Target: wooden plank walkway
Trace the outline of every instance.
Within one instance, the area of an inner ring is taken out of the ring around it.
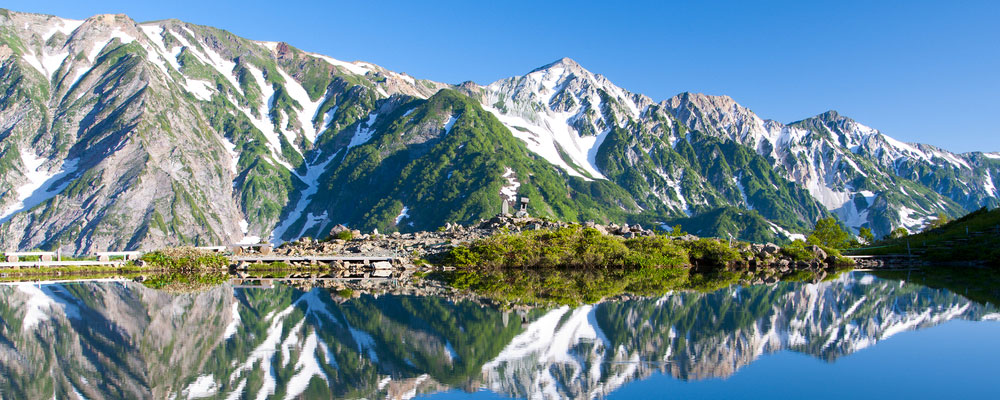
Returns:
[[[894,254],[887,254],[885,255],[845,255],[844,257],[852,259],[883,259],[906,258],[918,258],[918,255]]]
[[[332,264],[338,262],[369,265],[381,262],[395,263],[398,257],[392,256],[292,256],[269,255],[246,255],[242,256],[229,256],[230,261],[236,263],[244,262],[251,263],[263,263],[282,262],[287,263]],[[133,260],[126,259],[110,260],[104,259],[96,260],[72,261],[49,261],[45,260],[33,261],[22,261],[10,262],[0,261],[0,268],[27,268],[50,267],[81,266],[121,266]]]
[[[111,261],[30,261],[8,262],[0,262],[0,268],[25,267],[29,268],[46,267],[79,266],[119,266],[125,264],[127,260],[115,260]]]

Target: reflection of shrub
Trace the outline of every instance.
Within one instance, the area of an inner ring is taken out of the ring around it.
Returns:
[[[147,287],[154,289],[163,289],[185,291],[199,290],[208,287],[220,285],[228,281],[230,276],[226,273],[190,274],[174,272],[154,275],[144,280],[142,284]]]
[[[461,289],[468,289],[504,304],[556,304],[573,305],[596,302],[606,298],[622,295],[661,296],[673,290],[688,290],[710,291],[725,287],[737,282],[741,275],[726,271],[715,271],[705,274],[692,273],[688,268],[671,267],[667,268],[646,268],[572,269],[558,268],[534,269],[465,269],[444,273],[440,276],[451,286]]]

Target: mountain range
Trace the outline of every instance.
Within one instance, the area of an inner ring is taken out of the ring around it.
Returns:
[[[833,111],[788,124],[763,119],[730,98],[686,92],[659,102],[621,88],[566,57],[525,74],[482,85],[471,82],[450,84],[421,79],[364,62],[347,62],[297,49],[287,43],[252,41],[215,28],[171,20],[138,23],[124,15],[98,15],[81,21],[0,9],[0,249],[56,249],[79,253],[107,249],[147,249],[170,245],[293,240],[305,236],[324,238],[336,224],[383,232],[435,229],[449,222],[469,224],[501,212],[501,201],[527,196],[532,215],[572,221],[601,221],[681,228],[703,236],[735,236],[752,241],[784,241],[809,231],[817,219],[834,215],[851,231],[866,226],[881,236],[900,226],[917,231],[940,213],[954,217],[979,208],[1000,206],[994,177],[1000,174],[1000,153],[977,152],[958,154],[929,145],[904,143]]]

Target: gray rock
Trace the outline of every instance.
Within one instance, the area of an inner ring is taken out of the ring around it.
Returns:
[[[764,253],[771,254],[776,254],[781,251],[780,247],[772,243],[768,243],[764,245],[762,249]]]

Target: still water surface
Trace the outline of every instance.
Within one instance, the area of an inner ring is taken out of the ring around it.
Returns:
[[[658,298],[608,301],[592,305],[505,311],[468,301],[429,296],[350,294],[285,286],[258,288],[224,285],[196,293],[173,293],[151,289],[130,281],[0,285],[0,398],[66,398],[584,398],[994,398],[1000,391],[1000,313],[994,305],[977,303],[949,291],[854,272],[820,284],[791,283],[729,288],[710,293],[678,292]]]

